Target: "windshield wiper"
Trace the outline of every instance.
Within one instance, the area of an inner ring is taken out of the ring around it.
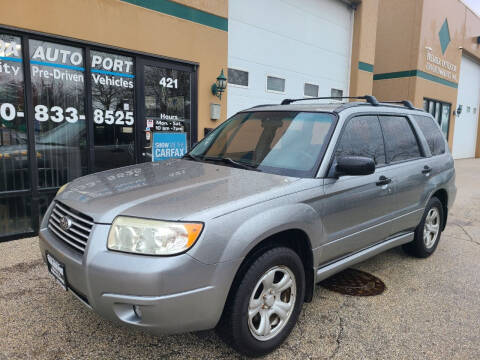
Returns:
[[[202,161],[202,159],[194,155],[188,153],[184,155],[183,158],[184,159],[188,158],[193,160],[196,161]]]
[[[215,162],[220,162],[232,165],[236,167],[250,170],[254,170],[259,171],[256,166],[245,163],[240,161],[234,160],[228,157],[223,158],[221,157],[204,157],[203,160]]]

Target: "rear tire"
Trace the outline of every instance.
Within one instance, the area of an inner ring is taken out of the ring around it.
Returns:
[[[443,222],[444,220],[443,206],[440,200],[436,197],[432,197],[426,206],[424,214],[420,223],[415,230],[414,240],[411,242],[403,246],[404,250],[411,255],[420,258],[426,258],[433,254],[437,247],[440,240]]]
[[[217,329],[220,336],[231,346],[241,354],[252,357],[262,356],[274,350],[287,338],[296,323],[302,307],[305,291],[305,275],[302,262],[298,255],[293,250],[283,247],[278,247],[267,251],[253,261],[232,293],[225,307],[222,319]]]

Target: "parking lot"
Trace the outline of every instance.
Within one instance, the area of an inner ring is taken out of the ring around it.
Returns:
[[[381,278],[387,287],[383,294],[372,297],[357,297],[341,295],[317,286],[313,302],[305,305],[298,324],[284,345],[266,359],[358,359],[362,358],[391,359],[480,359],[480,260],[480,160],[462,160],[456,162],[458,195],[454,208],[450,211],[448,224],[435,255],[423,261],[406,256],[401,249],[393,249],[355,267]],[[70,359],[91,358],[114,359],[145,359],[149,358],[178,359],[192,358],[219,359],[239,357],[217,337],[214,331],[157,337],[138,331],[117,326],[101,318],[86,308],[69,293],[63,292],[58,284],[54,282],[41,260],[36,237],[0,244],[0,360],[32,358],[39,359]]]

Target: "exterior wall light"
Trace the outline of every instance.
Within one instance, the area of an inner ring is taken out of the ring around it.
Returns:
[[[458,107],[455,113],[457,116],[460,116],[462,112],[462,105],[458,105]]]
[[[220,99],[221,99],[222,94],[225,90],[227,86],[227,79],[224,74],[223,70],[222,68],[220,75],[217,77],[216,82],[211,87],[212,94],[216,96]]]

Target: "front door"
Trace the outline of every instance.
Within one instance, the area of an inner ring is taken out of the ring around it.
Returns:
[[[347,121],[335,152],[335,157],[348,156],[363,156],[373,158],[377,167],[374,174],[359,176],[344,176],[337,179],[327,179],[325,186],[325,198],[320,201],[318,205],[322,207],[323,223],[327,236],[327,243],[323,249],[324,260],[329,261],[353,253],[372,245],[388,237],[391,233],[392,204],[395,184],[392,178],[392,172],[386,164],[385,149],[381,127],[377,116],[368,115],[355,117]]]
[[[139,112],[138,117],[139,125],[137,129],[139,162],[164,160],[170,158],[180,157],[191,148],[192,144],[196,142],[197,135],[196,102],[196,75],[195,66],[184,65],[162,61],[146,60],[140,60],[138,64],[138,73],[141,78],[142,87],[138,95],[138,105]]]

